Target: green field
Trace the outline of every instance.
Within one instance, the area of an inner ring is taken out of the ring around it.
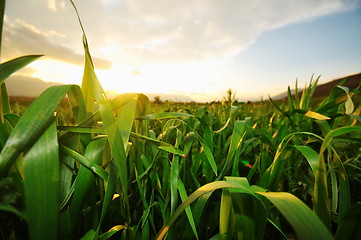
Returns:
[[[292,95],[289,90],[288,100],[282,101],[269,100],[251,103],[236,102],[231,89],[224,97],[224,101],[205,104],[191,103],[153,103],[143,94],[122,94],[113,99],[107,99],[95,73],[86,38],[83,34],[85,65],[82,85],[62,85],[49,88],[29,104],[20,99],[10,102],[5,85],[7,77],[41,56],[33,55],[17,58],[0,64],[1,103],[0,140],[0,239],[248,239],[337,239],[348,240],[361,239],[361,121],[360,90],[336,86],[327,98],[318,99],[312,98],[319,79],[312,79],[301,94]]]

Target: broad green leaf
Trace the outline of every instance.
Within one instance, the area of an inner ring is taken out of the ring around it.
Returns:
[[[232,211],[232,200],[231,195],[228,189],[223,189],[222,191],[219,218],[219,233],[223,240],[224,239],[230,239],[233,237],[234,225],[233,223],[232,225],[232,217],[234,217],[234,215]]]
[[[37,141],[24,158],[24,171],[25,177],[24,182],[25,194],[26,212],[29,229],[29,233],[30,239],[38,240],[45,239],[57,239],[58,223],[59,189],[59,158],[57,136],[55,122],[53,122]]]
[[[275,205],[277,209],[281,212],[293,228],[297,235],[297,238],[301,240],[317,240],[321,239],[325,240],[330,239],[330,240],[334,239],[329,231],[316,215],[299,199],[293,195],[289,193],[283,192],[259,192],[259,194],[265,197]]]
[[[118,112],[117,125],[120,131],[122,139],[123,145],[124,143],[124,148],[126,148],[129,138],[135,117],[136,113],[138,98],[139,97],[135,94],[134,94],[131,100],[130,100],[125,104],[121,107],[119,108]]]
[[[94,71],[94,65],[89,50],[89,48],[85,32],[78,13],[77,9],[72,0],[70,0],[76,12],[83,34],[83,42],[85,57],[85,63],[82,84],[82,89],[85,101],[86,111],[92,113],[94,112],[94,99],[98,105],[100,116],[112,150],[114,158],[114,160],[110,166],[110,172],[104,200],[102,207],[101,217],[98,229],[99,230],[108,209],[119,178],[121,189],[124,195],[123,199],[125,208],[122,211],[127,222],[130,223],[130,216],[128,192],[128,170],[127,168],[125,147],[128,142],[123,142],[124,135],[122,131],[130,132],[130,129],[127,129],[128,123],[127,124],[117,121],[113,113],[113,109],[110,103],[107,99],[104,91]]]
[[[329,204],[328,193],[327,176],[326,167],[324,159],[324,154],[322,150],[321,150],[319,155],[318,164],[316,172],[314,187],[313,204],[313,209],[314,211],[321,220],[327,227],[329,229],[331,229],[331,225],[330,208]]]
[[[236,233],[239,238],[250,239],[256,239],[256,236],[263,235],[258,233],[264,231],[266,224],[266,217],[267,212],[265,208],[255,199],[254,190],[255,189],[262,191],[265,191],[261,188],[257,187],[250,187],[247,179],[242,177],[225,177],[225,181],[232,182],[239,185],[245,188],[244,189],[231,188],[228,190],[230,193],[232,201],[232,205],[234,212],[234,219],[232,219],[234,222]],[[264,212],[266,214],[259,214],[258,208]]]
[[[18,122],[2,150],[0,157],[0,176],[4,176],[9,168],[22,151],[27,147],[31,146],[50,124],[55,110],[70,89],[76,85],[63,85],[61,86],[54,86],[47,89],[32,103]]]

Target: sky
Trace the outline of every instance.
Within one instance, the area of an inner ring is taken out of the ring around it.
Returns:
[[[281,93],[294,86],[297,78],[299,86],[305,86],[313,76],[321,75],[320,83],[361,72],[361,0],[221,0],[159,0],[155,1],[143,0],[74,0],[80,15],[87,36],[97,75],[104,89],[112,93],[138,92],[177,101],[196,101],[203,102],[223,99],[228,89],[232,89],[239,100],[257,100]],[[5,19],[1,57],[5,61],[26,54],[45,54],[45,56],[32,63],[7,80],[7,84],[11,82],[17,90],[31,92],[21,81],[32,82],[35,89],[42,84],[81,84],[84,60],[81,29],[75,12],[70,2],[66,0],[12,0],[6,2]]]

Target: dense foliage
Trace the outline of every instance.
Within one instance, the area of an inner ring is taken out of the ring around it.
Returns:
[[[18,105],[10,106],[5,85],[8,76],[41,56],[34,55],[17,58],[0,64],[1,101],[0,142],[0,239],[136,239],[288,239],[360,239],[361,195],[361,123],[358,88],[351,90],[341,86],[336,86],[327,98],[320,100],[312,99],[318,80],[312,79],[301,94],[292,95],[290,91],[287,101],[276,102],[272,100],[253,103],[237,103],[230,89],[222,103],[196,104],[151,103],[144,94],[122,94],[108,101],[95,74],[86,38],[84,33],[85,66],[82,86],[72,85],[53,86],[45,91],[23,112]]]

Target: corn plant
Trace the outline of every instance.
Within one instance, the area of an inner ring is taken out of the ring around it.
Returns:
[[[6,239],[266,239],[357,239],[361,237],[359,219],[361,215],[360,194],[360,154],[361,144],[360,107],[355,107],[354,100],[359,94],[358,89],[350,90],[340,85],[333,90],[330,95],[317,105],[313,104],[312,95],[318,82],[311,79],[301,96],[297,93],[293,96],[290,90],[287,103],[277,103],[272,100],[249,104],[234,103],[235,94],[227,94],[233,99],[226,104],[184,104],[158,103],[155,108],[145,95],[129,93],[120,95],[111,100],[107,98],[95,73],[87,38],[75,5],[70,1],[78,18],[83,35],[84,57],[84,73],[81,85],[61,85],[48,88],[20,116],[11,108],[5,85],[7,77],[39,58],[41,55],[22,56],[0,64],[1,103],[0,142],[0,238]],[[3,13],[5,1],[0,4]]]

